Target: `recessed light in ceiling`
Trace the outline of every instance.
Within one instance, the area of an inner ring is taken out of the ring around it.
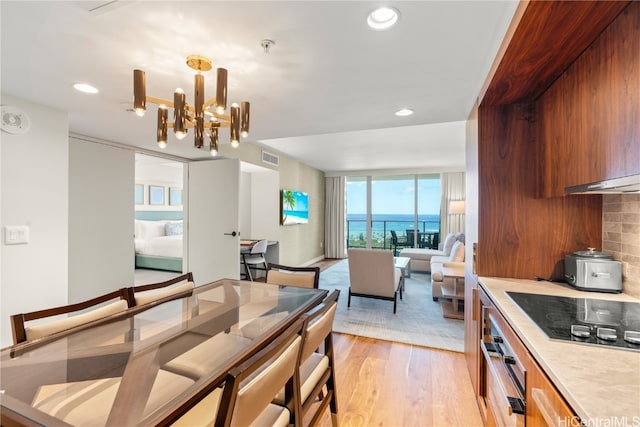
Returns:
[[[400,117],[409,116],[415,113],[414,112],[414,111],[410,109],[404,108],[395,112],[395,115]]]
[[[367,18],[367,22],[369,26],[373,29],[378,30],[383,30],[387,29],[391,27],[397,22],[399,17],[399,13],[397,9],[389,7],[380,7],[369,14]]]
[[[98,89],[88,84],[84,83],[77,83],[72,86],[76,89],[81,92],[92,94],[98,93]]]

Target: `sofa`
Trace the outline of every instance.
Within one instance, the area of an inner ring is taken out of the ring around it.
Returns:
[[[450,233],[445,238],[441,245],[441,249],[404,248],[400,253],[400,256],[411,258],[411,271],[431,272],[432,297],[435,302],[443,296],[441,288],[444,283],[444,278],[442,272],[443,266],[460,268],[464,269],[465,253],[465,237],[463,233]]]

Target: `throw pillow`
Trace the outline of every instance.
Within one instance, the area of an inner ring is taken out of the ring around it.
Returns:
[[[451,252],[453,246],[456,241],[455,236],[454,234],[450,233],[449,232],[445,238],[443,246],[443,251],[445,256],[449,256]]]
[[[449,260],[453,262],[463,262],[465,258],[465,248],[463,243],[459,241],[456,241],[453,246],[451,252]]]
[[[182,222],[175,222],[171,223],[166,223],[165,226],[165,235],[169,236],[176,235],[182,235],[183,233],[183,226]]]
[[[465,241],[465,237],[464,233],[460,232],[459,232],[455,234],[455,240],[462,242],[464,245]]]

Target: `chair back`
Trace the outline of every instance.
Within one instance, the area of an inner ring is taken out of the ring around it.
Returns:
[[[155,283],[128,288],[129,296],[129,300],[134,302],[134,305],[139,306],[172,296],[184,293],[194,289],[193,273],[189,272],[175,278],[162,282]]]
[[[266,277],[266,282],[272,284],[309,288],[313,288],[317,289],[319,285],[320,269],[319,267],[294,267],[275,264],[269,264]]]
[[[83,302],[26,313],[17,314],[10,317],[14,344],[29,341],[47,336],[106,317],[126,310],[131,304],[128,298],[127,288],[117,290]],[[25,322],[79,312],[90,308],[94,308],[90,311],[68,317],[49,321],[49,322],[32,326],[26,326]]]
[[[334,319],[337,308],[337,302],[340,291],[335,289],[330,295],[326,297],[322,304],[317,307],[304,316],[305,322],[305,338],[303,344],[301,356],[302,361],[306,360],[310,355],[314,353],[332,332]]]
[[[393,245],[397,245],[398,243],[398,238],[396,233],[395,230],[390,230],[391,236],[391,244]]]
[[[265,254],[267,249],[268,244],[268,240],[264,239],[259,241],[252,247],[251,252],[252,255],[257,254]]]
[[[225,426],[236,425],[240,426],[251,425],[262,412],[271,402],[281,389],[285,387],[287,406],[293,415],[291,418],[298,417],[300,412],[299,379],[295,372],[299,363],[300,351],[304,335],[303,327],[303,319],[298,319],[295,323],[263,349],[239,366],[230,370],[227,375],[215,426]],[[297,420],[294,425],[301,425]],[[251,375],[258,371],[257,375]]]
[[[406,234],[407,244],[409,247],[413,247],[414,246],[415,236],[415,230],[413,229],[406,229]]]
[[[351,292],[388,297],[393,297],[398,287],[397,275],[395,271],[393,252],[386,250],[363,249],[351,248],[348,251],[348,257],[350,284]]]

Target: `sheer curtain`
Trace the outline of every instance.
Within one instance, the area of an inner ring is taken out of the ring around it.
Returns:
[[[345,184],[346,180],[343,175],[338,177],[326,177],[325,224],[325,257],[330,258],[346,258],[345,247]]]
[[[464,172],[458,172],[454,173],[441,173],[441,242],[448,233],[465,232],[465,214],[454,214],[450,213],[450,201],[461,201],[465,199],[465,176]]]

